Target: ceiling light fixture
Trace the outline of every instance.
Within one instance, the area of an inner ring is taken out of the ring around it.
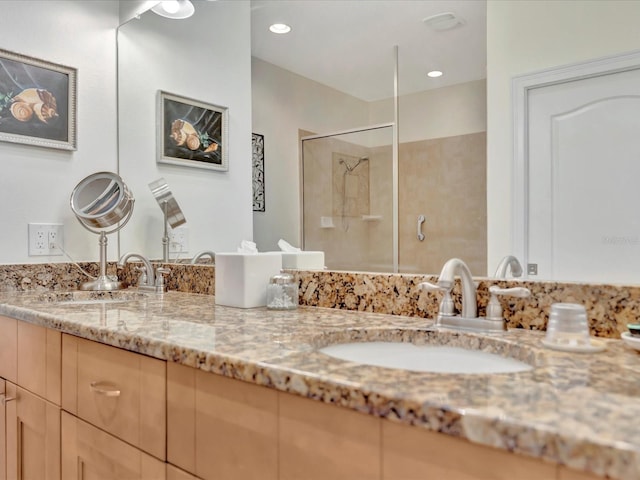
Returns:
[[[290,32],[291,31],[291,27],[289,25],[281,23],[275,23],[270,26],[269,29],[272,33],[279,34],[285,34]]]
[[[422,20],[426,25],[436,31],[443,31],[447,30],[452,29],[459,26],[464,25],[465,21],[451,12],[445,12],[427,17]]]
[[[151,9],[153,12],[161,16],[172,19],[184,19],[192,16],[195,10],[194,6],[190,0],[170,0],[168,1],[161,1]]]
[[[435,70],[428,72],[427,75],[432,78],[436,78],[442,76],[443,74],[443,72],[442,71]]]

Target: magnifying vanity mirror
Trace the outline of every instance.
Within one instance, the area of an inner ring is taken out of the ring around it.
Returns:
[[[106,272],[107,258],[107,235],[114,233],[123,228],[130,219],[133,212],[134,197],[120,176],[112,172],[99,172],[88,176],[79,182],[72,192],[70,199],[71,209],[82,226],[91,232],[99,235],[100,267],[99,276],[93,280],[80,285],[80,290],[91,290],[110,291],[125,288],[125,284],[114,277],[108,276]]]

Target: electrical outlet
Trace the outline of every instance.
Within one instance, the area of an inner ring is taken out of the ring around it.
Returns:
[[[188,228],[185,226],[180,226],[170,230],[169,233],[169,253],[187,253],[189,249],[188,240]]]
[[[28,256],[56,256],[63,255],[61,248],[64,248],[63,235],[63,224],[42,224],[28,223]]]

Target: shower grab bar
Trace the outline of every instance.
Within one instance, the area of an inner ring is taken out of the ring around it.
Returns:
[[[417,237],[419,241],[423,241],[425,240],[425,236],[422,232],[422,225],[425,221],[425,216],[423,215],[419,215],[417,221]]]

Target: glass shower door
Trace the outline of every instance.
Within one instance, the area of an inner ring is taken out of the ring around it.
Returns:
[[[302,142],[303,186],[303,245],[305,250],[319,250],[325,252],[325,264],[329,269],[338,270],[393,272],[393,193],[392,174],[393,158],[392,147],[393,131],[391,125],[381,125],[349,132],[303,137]]]

